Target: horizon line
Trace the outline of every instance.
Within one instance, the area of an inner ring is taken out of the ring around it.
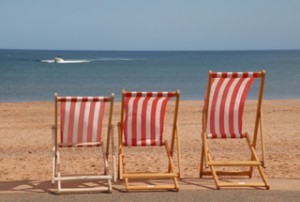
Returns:
[[[96,51],[94,52],[101,51],[105,52],[103,51],[110,52],[108,51],[115,52],[202,52],[200,51],[207,52],[227,51],[229,52],[232,51],[300,51],[300,47],[299,49],[225,49],[205,50],[197,50],[193,49],[189,50],[188,49],[178,50],[167,50],[169,49],[161,50],[146,50],[148,49],[140,50],[128,50],[122,49],[116,50],[118,49],[112,50],[114,49],[109,50],[105,50],[85,49],[44,49],[30,49],[22,48],[18,49],[14,48],[0,48],[0,50],[11,50],[30,51]]]

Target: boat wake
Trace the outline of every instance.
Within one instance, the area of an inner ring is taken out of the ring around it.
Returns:
[[[62,60],[64,61],[60,61],[59,64],[72,63],[87,63],[92,61],[90,60]],[[54,60],[41,60],[41,62],[50,63],[58,63],[54,61],[56,60],[52,59]]]
[[[130,61],[135,60],[137,59],[131,58],[115,58],[105,57],[94,59],[80,59],[82,60],[76,59],[68,60],[61,58],[60,60],[60,57],[56,57],[56,58],[49,60],[42,60],[39,62],[50,63],[63,64],[70,63],[68,64],[81,63],[98,62],[106,62],[123,61]]]

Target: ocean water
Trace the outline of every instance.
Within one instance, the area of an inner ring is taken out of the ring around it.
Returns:
[[[0,50],[0,102],[44,101],[53,99],[53,93],[57,92],[61,95],[109,95],[114,92],[117,100],[120,100],[121,89],[137,91],[170,91],[180,89],[183,100],[198,100],[203,99],[206,87],[208,71],[248,71],[267,70],[264,95],[264,99],[283,99],[300,98],[300,50],[280,51],[56,51],[34,50]],[[58,64],[53,62],[54,57],[62,55],[66,62]],[[250,92],[250,98],[255,96],[254,92]]]

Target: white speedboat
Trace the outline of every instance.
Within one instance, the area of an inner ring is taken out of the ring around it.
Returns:
[[[63,63],[64,61],[64,59],[60,56],[58,56],[54,58],[54,62],[57,63]]]

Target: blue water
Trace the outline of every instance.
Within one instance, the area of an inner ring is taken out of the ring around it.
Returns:
[[[120,100],[120,94],[122,89],[138,91],[169,91],[180,88],[183,100],[191,99],[196,100],[203,99],[205,91],[208,71],[255,71],[265,69],[267,73],[264,99],[281,99],[300,98],[300,50],[292,51],[51,51],[29,50],[0,50],[0,102],[43,101],[53,99],[53,93],[57,92],[61,95],[108,95],[114,91],[117,100]],[[53,58],[61,54],[67,62],[62,64],[53,63]]]

